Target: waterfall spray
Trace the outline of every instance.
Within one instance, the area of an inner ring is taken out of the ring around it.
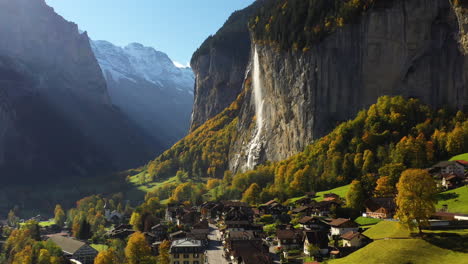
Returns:
[[[255,165],[260,153],[262,145],[261,140],[261,136],[264,123],[263,116],[263,110],[264,101],[262,93],[262,83],[260,75],[260,65],[258,52],[255,46],[254,52],[254,56],[252,74],[252,81],[254,102],[255,106],[256,124],[256,128],[257,130],[255,136],[251,142],[249,147],[248,154],[247,163],[246,165],[247,169],[253,169]]]

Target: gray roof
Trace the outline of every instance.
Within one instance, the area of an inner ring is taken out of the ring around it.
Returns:
[[[86,247],[86,243],[83,242],[75,239],[58,235],[54,236],[52,236],[48,239],[50,240],[59,246],[64,252],[72,255],[85,245]]]
[[[184,239],[180,239],[172,242],[172,247],[200,247],[202,246],[202,242],[199,240]]]

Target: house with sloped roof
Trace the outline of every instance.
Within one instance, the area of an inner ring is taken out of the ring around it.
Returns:
[[[82,241],[77,240],[73,238],[58,235],[54,236],[50,236],[48,240],[54,243],[59,247],[60,247],[64,255],[68,259],[73,259],[78,261],[84,264],[93,264],[96,257],[98,253],[98,251],[90,246],[86,243]]]
[[[358,224],[353,221],[349,219],[343,218],[339,218],[335,219],[332,219],[332,220],[328,222],[328,224],[331,228],[330,232],[331,236],[340,236],[350,231],[358,231],[359,227]]]
[[[441,174],[453,174],[457,176],[458,177],[464,177],[465,173],[465,168],[468,167],[464,162],[454,161],[442,161],[431,167],[430,171],[433,175],[438,173]]]
[[[364,246],[370,242],[372,240],[368,237],[359,232],[355,231],[350,231],[340,236],[341,240],[342,238],[343,247],[350,247],[359,248]]]
[[[329,249],[328,242],[329,242],[328,235],[326,231],[319,230],[316,230],[312,231],[305,231],[304,234],[304,254],[310,257],[313,253],[309,251],[311,245],[314,247],[319,249],[320,254],[324,255],[328,253]]]
[[[170,249],[170,255],[171,263],[180,263],[201,264],[205,263],[205,247],[201,240],[183,239],[179,239],[181,240],[176,240],[172,242]]]
[[[261,239],[254,239],[252,240],[233,240],[229,241],[226,245],[226,256],[230,261],[230,263],[237,264],[269,264],[273,262],[269,253],[268,246],[263,243]]]
[[[282,230],[278,230],[276,231],[276,235],[278,242],[278,246],[282,248],[287,250],[292,249],[297,249],[302,247],[303,243],[303,231],[298,229],[286,229]]]
[[[393,197],[388,197],[384,198],[372,198],[365,201],[364,205],[366,209],[365,215],[364,213],[363,216],[368,217],[380,219],[384,219],[393,218],[394,215],[396,211],[396,205],[395,201]]]

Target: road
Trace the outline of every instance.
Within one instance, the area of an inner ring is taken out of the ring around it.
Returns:
[[[223,248],[222,243],[220,240],[220,233],[218,229],[215,225],[210,224],[209,229],[210,227],[210,232],[208,236],[209,240],[209,242],[207,250],[207,263],[212,264],[228,264],[227,260],[223,257]]]

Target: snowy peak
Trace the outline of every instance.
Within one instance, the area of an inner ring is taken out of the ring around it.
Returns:
[[[143,80],[151,83],[162,89],[175,89],[193,94],[193,90],[195,78],[192,70],[175,66],[171,59],[165,53],[158,51],[151,47],[147,47],[139,43],[132,43],[122,48],[106,41],[92,41],[91,45],[97,59],[106,78],[110,78],[118,82],[124,79],[134,82],[139,80]]]

